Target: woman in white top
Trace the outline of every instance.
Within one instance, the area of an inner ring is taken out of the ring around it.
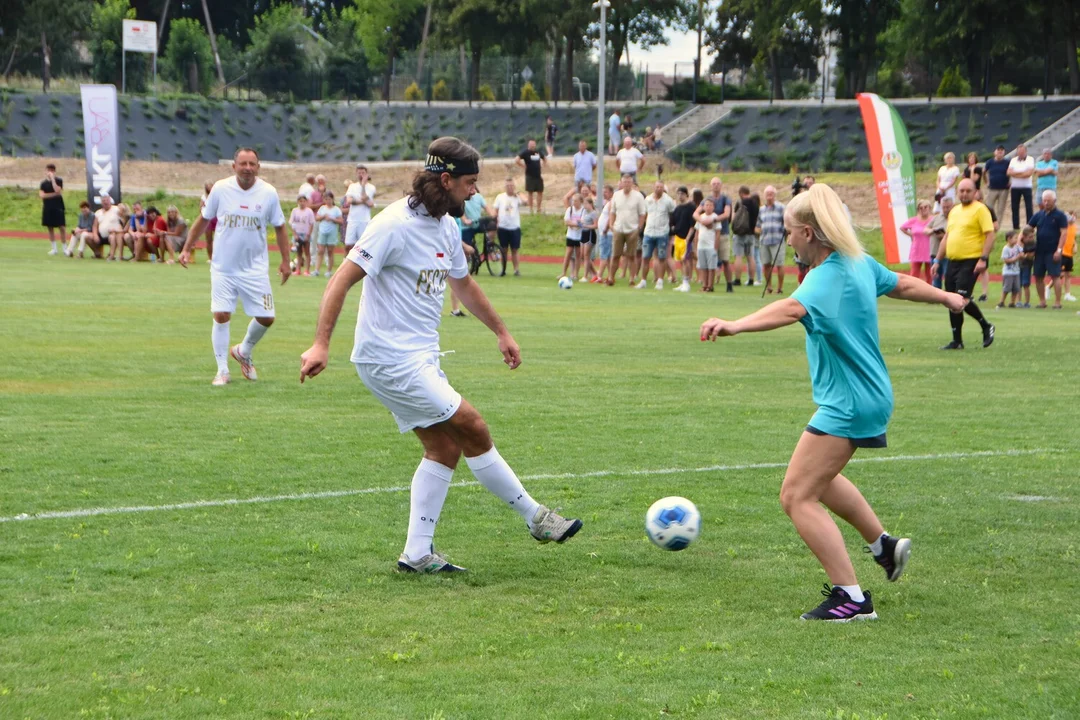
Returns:
[[[943,157],[945,164],[939,169],[937,177],[937,196],[936,200],[940,203],[941,198],[947,197],[951,199],[955,202],[956,198],[956,187],[963,171],[956,165],[955,156],[953,152],[947,152]]]
[[[578,249],[581,245],[582,233],[585,217],[585,210],[581,194],[575,193],[572,198],[571,207],[567,208],[564,214],[564,223],[567,229],[566,236],[566,248],[564,256],[564,262],[560,277],[577,278]]]

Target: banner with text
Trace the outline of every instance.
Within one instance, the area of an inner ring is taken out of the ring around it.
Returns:
[[[86,152],[86,166],[88,199],[94,209],[98,208],[102,194],[108,194],[115,204],[121,201],[120,183],[119,118],[117,95],[115,85],[95,85],[85,84],[80,86],[84,125],[84,141]]]
[[[900,228],[916,211],[916,196],[914,158],[907,130],[895,107],[875,94],[862,93],[857,98],[865,130],[883,236],[886,259],[887,263],[905,263],[909,261],[910,237],[901,232]]]

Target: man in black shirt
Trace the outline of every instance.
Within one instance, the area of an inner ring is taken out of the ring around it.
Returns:
[[[42,225],[48,229],[51,245],[51,249],[48,254],[55,256],[58,252],[55,231],[58,227],[60,242],[64,242],[66,235],[66,227],[65,208],[63,196],[63,180],[56,176],[56,166],[50,163],[46,167],[46,176],[39,186],[39,196],[42,201]]]
[[[1003,216],[1009,194],[1009,178],[1008,174],[1009,160],[1005,159],[1006,148],[1002,145],[998,145],[992,159],[986,161],[983,166],[983,176],[987,183],[986,204],[994,213],[999,220]]]
[[[677,206],[671,214],[671,231],[674,238],[673,243],[673,252],[668,256],[677,261],[681,261],[682,282],[674,290],[681,292],[690,292],[690,278],[693,274],[693,265],[692,234],[695,223],[693,217],[696,206],[690,199],[686,186],[680,186],[677,192]]]
[[[739,190],[739,196],[734,205],[731,226],[730,226],[733,238],[733,255],[735,262],[734,274],[735,278],[733,284],[737,286],[741,284],[741,257],[746,259],[748,274],[748,286],[754,286],[756,267],[754,250],[757,243],[755,231],[760,204],[756,196],[751,195],[749,187],[743,185]]]
[[[525,189],[528,195],[529,214],[541,212],[544,186],[541,170],[542,165],[546,166],[547,160],[546,151],[537,148],[535,139],[530,139],[526,150],[522,151],[515,159],[515,164],[525,170]],[[537,197],[535,211],[533,203],[534,193]]]

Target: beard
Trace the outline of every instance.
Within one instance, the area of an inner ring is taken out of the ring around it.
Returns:
[[[465,209],[464,207],[464,203],[457,206],[453,206],[447,210],[447,214],[455,218],[459,218],[463,217]]]

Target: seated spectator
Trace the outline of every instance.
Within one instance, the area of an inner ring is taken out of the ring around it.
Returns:
[[[168,224],[166,218],[162,216],[154,205],[147,209],[149,233],[153,238],[148,241],[157,248],[161,257],[163,258],[167,249],[170,254],[170,258],[166,260],[166,264],[172,264],[176,261],[170,245],[165,240],[168,229]],[[153,221],[148,220],[152,215]]]
[[[114,262],[123,228],[120,216],[119,209],[113,204],[110,196],[105,194],[100,197],[101,206],[94,214],[94,223],[91,233],[91,237],[86,240],[96,259],[101,259],[104,247],[109,247],[109,255],[105,260]]]
[[[164,249],[157,231],[159,220],[164,229],[165,222],[161,217],[157,208],[151,205],[147,207],[145,214],[146,218],[145,225],[146,229],[141,238],[141,242],[137,242],[135,251],[138,258],[145,251],[158,260],[164,259]]]
[[[146,216],[141,203],[137,201],[132,205],[132,212],[125,226],[125,231],[123,235],[123,242],[124,246],[132,251],[132,259],[138,260],[142,253],[140,250],[144,241],[144,236],[147,231],[146,220]]]
[[[71,237],[67,247],[64,252],[67,257],[73,257],[75,252],[76,244],[78,242],[78,254],[80,259],[84,258],[84,253],[87,240],[91,238],[94,224],[94,216],[90,210],[90,206],[88,201],[83,200],[80,204],[80,211],[77,228],[73,229]]]
[[[646,126],[645,133],[642,139],[648,150],[653,152],[655,149],[655,145],[654,132],[652,126]]]
[[[176,206],[170,205],[167,209],[164,232],[159,236],[164,247],[169,252],[170,258],[169,265],[175,258],[175,253],[182,250],[186,241],[187,228],[185,220],[180,215]]]

